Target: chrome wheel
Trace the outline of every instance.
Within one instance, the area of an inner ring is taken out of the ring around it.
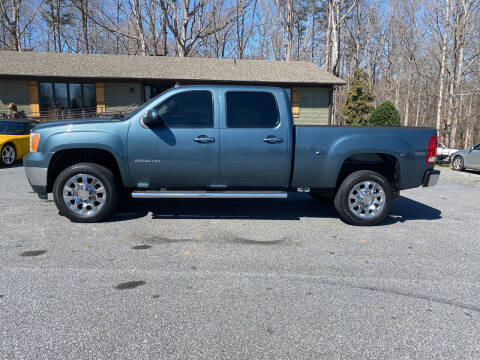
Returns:
[[[356,216],[360,218],[373,218],[379,215],[383,211],[385,204],[385,193],[383,188],[377,183],[373,181],[363,181],[353,186],[349,194],[348,203],[350,211]]]
[[[63,190],[63,198],[67,208],[76,213],[85,216],[91,216],[97,214],[104,205],[106,200],[106,191],[104,186],[100,180],[93,176],[88,174],[77,174],[68,179],[65,184]]]
[[[4,164],[8,165],[12,165],[15,161],[16,155],[15,148],[12,146],[14,145],[5,145],[2,150],[2,155],[1,153],[2,159]]]

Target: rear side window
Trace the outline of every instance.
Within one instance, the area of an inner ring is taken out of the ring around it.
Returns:
[[[226,93],[226,103],[227,117],[226,122],[228,128],[274,128],[279,122],[279,114],[277,104],[273,94],[266,92],[257,92],[234,91]]]
[[[210,128],[214,126],[213,113],[213,103],[211,91],[189,91],[173,95],[156,107],[160,117],[165,123],[166,127],[193,128]]]

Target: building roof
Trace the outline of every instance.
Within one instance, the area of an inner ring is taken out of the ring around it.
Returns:
[[[26,52],[0,51],[0,77],[50,77],[105,79],[145,79],[187,81],[199,82],[203,81],[277,84],[334,85],[343,85],[345,82],[310,62],[302,61],[241,60],[205,58],[119,55],[59,53],[47,52]]]

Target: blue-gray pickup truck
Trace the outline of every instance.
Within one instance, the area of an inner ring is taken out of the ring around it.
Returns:
[[[51,192],[61,214],[76,222],[96,222],[111,215],[121,197],[127,195],[137,198],[286,198],[289,192],[306,192],[316,198],[331,197],[341,218],[352,225],[374,225],[388,215],[393,201],[402,189],[436,185],[440,172],[434,169],[437,145],[436,130],[431,128],[390,128],[294,125],[289,97],[284,89],[271,87],[197,85],[172,88],[149,101],[124,118],[115,120],[83,120],[45,123],[36,126],[31,132],[31,152],[24,159],[25,174],[35,192],[44,200]]]

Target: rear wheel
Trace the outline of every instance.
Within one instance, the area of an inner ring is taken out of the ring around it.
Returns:
[[[452,163],[452,168],[457,171],[461,171],[464,170],[464,161],[462,157],[460,156],[456,156],[458,157],[455,157]]]
[[[338,190],[334,201],[335,207],[342,219],[346,222],[350,224],[362,226],[374,225],[382,221],[389,213],[391,209],[393,201],[393,193],[391,184],[380,174],[373,171],[365,170],[361,170],[351,174],[343,181]]]
[[[10,143],[7,143],[2,147],[0,161],[1,165],[5,166],[9,166],[13,165],[16,159],[16,150],[14,145]]]
[[[112,172],[108,169],[102,166],[91,163],[79,163],[71,166],[62,171],[56,179],[54,184],[53,193],[55,202],[61,214],[75,222],[91,223],[102,220],[110,216],[115,209],[118,200],[119,192],[119,188]]]

